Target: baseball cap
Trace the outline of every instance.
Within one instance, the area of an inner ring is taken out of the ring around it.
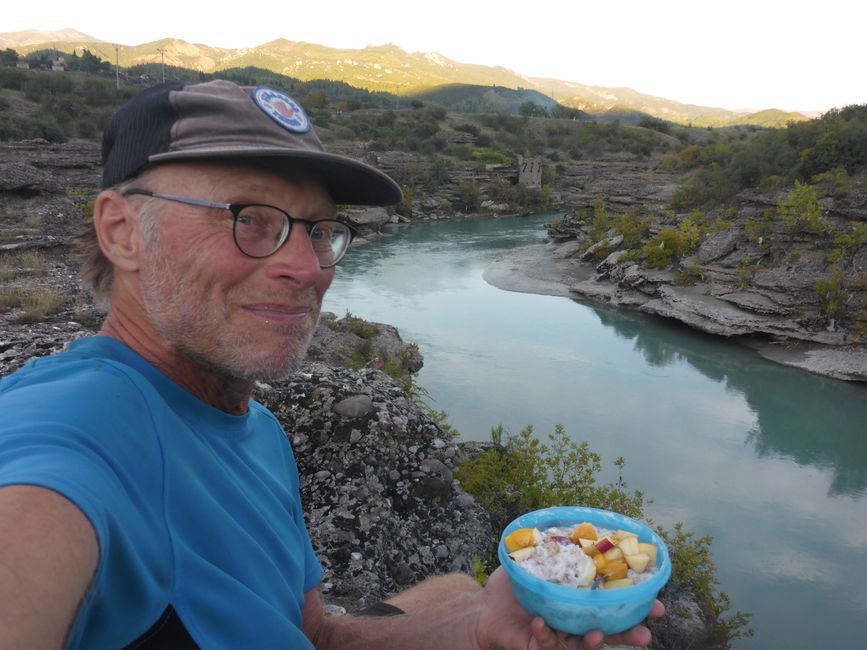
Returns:
[[[403,196],[397,183],[385,173],[359,160],[326,152],[302,106],[283,91],[262,86],[246,87],[222,79],[202,83],[169,82],[152,87],[135,96],[114,114],[104,132],[102,147],[103,172],[102,187],[108,188],[132,177],[150,165],[182,160],[215,160],[262,164],[277,170],[304,170],[316,173],[322,178],[334,203],[381,206],[396,204]]]

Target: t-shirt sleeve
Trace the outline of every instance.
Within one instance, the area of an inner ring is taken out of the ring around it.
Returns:
[[[156,517],[157,511],[142,506],[160,499],[160,452],[153,435],[149,435],[150,421],[136,388],[119,372],[113,372],[104,366],[96,370],[90,368],[63,376],[47,390],[45,384],[20,381],[0,391],[0,413],[11,413],[15,416],[0,419],[0,485],[35,485],[55,491],[76,505],[89,520],[94,529],[99,547],[99,562],[85,610],[98,594],[109,592],[117,585],[107,584],[107,580],[122,580],[130,602],[142,602],[155,587],[154,568],[159,566],[159,556],[167,552],[164,528]],[[141,435],[128,435],[133,422]]]

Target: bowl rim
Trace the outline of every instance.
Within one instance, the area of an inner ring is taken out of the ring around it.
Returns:
[[[507,525],[502,532],[498,546],[498,557],[508,576],[518,581],[521,587],[538,593],[546,598],[554,601],[593,604],[640,602],[654,598],[671,577],[671,563],[667,546],[659,534],[645,524],[631,517],[607,510],[582,506],[552,506],[520,515]],[[575,524],[587,521],[609,528],[618,528],[636,533],[642,541],[651,541],[657,545],[657,573],[650,579],[629,587],[608,590],[579,588],[555,583],[540,578],[523,569],[509,557],[504,542],[505,537],[514,530],[525,527],[536,527],[542,530],[553,526]]]

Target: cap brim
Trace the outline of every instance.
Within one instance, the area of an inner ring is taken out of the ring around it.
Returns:
[[[388,175],[372,166],[351,158],[327,152],[260,148],[251,149],[237,148],[215,148],[181,151],[172,151],[151,155],[148,159],[151,164],[178,160],[246,161],[260,165],[264,163],[277,169],[310,170],[322,178],[333,201],[337,204],[387,206],[399,203],[403,197],[400,186]]]

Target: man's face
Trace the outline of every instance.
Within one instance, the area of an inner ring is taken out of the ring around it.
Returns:
[[[255,259],[242,254],[233,241],[231,212],[224,210],[186,205],[155,199],[144,199],[160,203],[152,240],[144,252],[139,277],[143,307],[153,329],[163,338],[171,354],[178,354],[230,377],[251,381],[278,379],[293,371],[300,363],[318,321],[323,295],[333,279],[334,269],[321,269],[303,225],[294,225],[285,244],[270,257]],[[333,218],[335,209],[324,187],[313,181],[292,182],[268,172],[226,165],[184,163],[159,166],[142,180],[146,190],[229,203],[257,203],[273,205],[298,218],[313,220]]]

